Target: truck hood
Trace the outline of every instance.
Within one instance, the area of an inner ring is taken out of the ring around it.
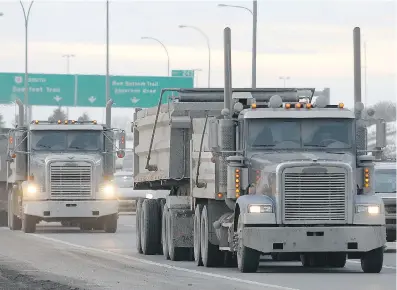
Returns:
[[[253,152],[247,156],[253,167],[257,169],[262,168],[273,169],[270,171],[275,171],[276,167],[281,163],[293,161],[311,161],[315,160],[320,161],[338,161],[342,162],[347,163],[354,168],[355,161],[355,157],[352,153],[346,152],[322,152],[318,151],[302,152],[293,152],[273,151],[271,152]]]

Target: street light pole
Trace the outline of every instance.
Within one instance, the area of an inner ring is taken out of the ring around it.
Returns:
[[[72,58],[76,56],[73,54],[64,54],[66,55],[62,55],[62,57],[66,58],[66,70],[67,74],[70,74],[70,58]]]
[[[167,76],[171,75],[170,74],[170,60],[168,51],[165,45],[159,40],[155,38],[151,37],[141,37],[141,39],[145,40],[143,39],[153,40],[159,43],[164,49],[166,53],[167,57]]]
[[[253,30],[252,49],[252,88],[256,88],[256,67],[257,47],[257,1],[255,0],[253,2]]]
[[[72,58],[76,56],[73,54],[64,54],[66,55],[62,55],[62,57],[66,58],[66,71],[69,76],[70,73],[70,58]],[[66,107],[67,113],[66,111],[67,117],[68,120],[69,118],[69,106]]]
[[[110,98],[110,85],[109,66],[109,0],[107,0],[106,3],[106,104],[107,104]]]
[[[253,35],[252,40],[252,88],[256,88],[256,69],[257,49],[257,1],[255,0],[253,2],[253,8],[252,10],[246,7],[237,5],[219,4],[218,3],[218,7],[227,7],[234,8],[243,9],[249,12],[250,12],[253,17],[253,22],[252,31]]]
[[[279,79],[283,80],[284,88],[286,88],[286,80],[289,80],[291,78],[288,76],[280,76]]]
[[[200,29],[194,26],[183,25],[179,25],[179,28],[189,28],[193,29],[197,31],[202,35],[205,37],[207,43],[208,51],[208,87],[210,87],[211,63],[211,53],[209,37]]]
[[[28,124],[32,115],[32,111],[30,105],[29,107],[28,90],[28,38],[28,30],[29,18],[32,6],[34,2],[34,0],[30,2],[27,12],[26,11],[23,4],[21,0],[19,0],[24,15],[25,33],[25,78],[24,83],[25,87],[24,94],[24,103],[26,108],[25,111],[25,120],[26,124]],[[21,126],[24,124],[20,124]]]

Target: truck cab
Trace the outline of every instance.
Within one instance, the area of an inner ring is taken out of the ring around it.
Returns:
[[[118,209],[117,189],[113,182],[114,164],[114,140],[115,130],[94,121],[57,120],[47,121],[34,120],[25,126],[20,126],[16,129],[10,131],[8,148],[9,154],[10,172],[8,180],[8,226],[13,230],[21,229],[25,232],[35,232],[37,223],[41,221],[52,222],[60,222],[64,225],[78,224],[82,230],[104,230],[112,234],[117,231]],[[119,147],[123,150],[125,143],[125,132],[120,133]],[[122,150],[117,150],[118,155],[121,159],[124,155]]]

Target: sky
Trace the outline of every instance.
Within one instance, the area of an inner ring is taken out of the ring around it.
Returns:
[[[257,87],[284,87],[280,76],[288,76],[286,87],[314,87],[320,90],[326,87],[330,88],[332,102],[344,102],[348,107],[353,105],[353,28],[358,25],[361,29],[362,44],[366,42],[366,54],[362,48],[362,65],[366,67],[366,79],[363,68],[363,101],[370,105],[380,101],[396,99],[396,53],[397,49],[396,26],[396,1],[375,0],[371,1],[342,1],[258,0],[257,72]],[[199,69],[197,86],[207,87],[208,69],[208,50],[205,38],[193,29],[179,29],[181,24],[199,27],[208,36],[211,52],[211,86],[223,87],[223,30],[227,25],[232,30],[232,65],[233,87],[249,87],[251,82],[252,16],[247,10],[216,7],[220,3],[252,7],[252,1],[132,1],[121,1],[113,0],[110,4],[110,74],[117,75],[167,76],[167,57],[161,46],[154,41],[142,40],[142,36],[154,37],[163,41],[169,52],[171,69]],[[61,55],[72,54],[76,56],[70,60],[70,74],[106,74],[106,1],[65,1],[35,1],[32,7],[29,19],[29,73],[66,73],[66,59]],[[0,19],[0,33],[1,41],[0,72],[24,72],[24,17],[19,1],[0,1],[0,12],[5,13]],[[94,119],[103,120],[103,110],[88,108],[69,108],[70,119],[76,118],[85,111]],[[54,107],[33,107],[33,119],[47,119]],[[13,106],[0,105],[0,111],[9,125],[16,110]],[[114,109],[113,116],[132,118],[133,109]],[[27,8],[30,1],[24,1]]]

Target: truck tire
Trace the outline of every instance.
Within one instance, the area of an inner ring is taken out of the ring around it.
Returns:
[[[260,256],[260,252],[257,251],[253,249],[247,247],[243,245],[242,238],[242,231],[243,227],[242,220],[241,214],[238,218],[238,230],[237,228],[238,240],[237,259],[238,269],[243,273],[256,273],[259,267]]]
[[[156,255],[158,252],[159,244],[160,244],[158,232],[159,224],[159,214],[157,201],[153,199],[145,199],[142,205],[140,229],[141,229],[141,242],[142,250],[143,254],[148,255]]]
[[[163,255],[167,261],[168,260],[170,259],[168,248],[168,243],[167,228],[168,212],[168,208],[165,204],[162,214],[162,228],[161,230],[162,234],[161,238],[162,242]]]
[[[329,267],[336,268],[341,268],[345,267],[347,256],[345,253],[328,253],[327,258],[327,264]]]
[[[22,228],[22,221],[15,215],[13,210],[14,210],[15,207],[18,207],[17,202],[18,204],[18,200],[15,199],[15,195],[16,195],[12,189],[10,189],[8,193],[8,225],[10,230],[21,230]]]
[[[361,266],[364,273],[380,273],[382,269],[383,265],[383,261],[384,253],[383,247],[380,247],[365,253],[363,255],[361,258]]]
[[[25,214],[23,214],[22,223],[22,231],[25,233],[34,233],[36,230],[36,225],[37,219],[33,216]]]
[[[201,226],[201,213],[204,205],[198,204],[196,206],[194,217],[194,231],[193,235],[194,241],[194,259],[197,266],[202,266],[203,264],[201,254]]]
[[[118,225],[118,215],[117,213],[109,216],[105,217],[105,219],[103,227],[105,232],[108,233],[116,233]],[[95,230],[95,225],[94,228]]]
[[[223,258],[222,253],[219,249],[218,245],[214,245],[210,243],[209,237],[210,233],[210,228],[211,224],[209,224],[209,219],[208,215],[207,206],[204,206],[201,215],[201,220],[200,241],[201,255],[203,266],[208,267],[215,267],[219,265],[223,262]]]
[[[141,237],[141,229],[140,225],[141,221],[141,214],[142,206],[144,199],[140,199],[142,198],[138,199],[136,207],[136,246],[138,253],[142,254]]]

